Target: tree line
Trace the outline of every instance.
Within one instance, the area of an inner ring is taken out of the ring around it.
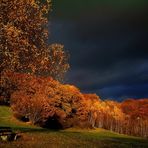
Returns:
[[[1,94],[0,100],[1,104],[4,103],[8,104],[11,106],[14,116],[20,120],[26,122],[48,128],[56,128],[63,129],[71,127],[92,128],[102,128],[110,130],[116,132],[124,134],[144,137],[148,137],[148,98],[138,100],[132,99],[128,99],[120,103],[115,101],[109,100],[101,100],[100,97],[95,94],[85,94],[81,93],[79,89],[74,86],[70,85],[63,84],[55,80],[51,77],[36,76],[28,74],[20,73],[11,73],[9,72],[5,78],[5,82],[11,82],[3,92],[6,92]]]

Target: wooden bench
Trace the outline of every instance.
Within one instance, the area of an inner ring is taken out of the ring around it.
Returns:
[[[0,141],[13,141],[17,139],[17,134],[13,132],[11,128],[9,127],[0,127]]]

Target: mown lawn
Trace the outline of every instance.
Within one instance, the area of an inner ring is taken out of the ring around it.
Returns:
[[[21,122],[15,119],[12,115],[12,113],[9,107],[1,106],[0,107],[0,126],[8,126],[12,128],[15,131],[21,132],[22,137],[16,141],[7,143],[5,142],[0,142],[0,148],[52,148],[148,148],[148,142],[146,139],[138,138],[130,136],[123,135],[112,132],[102,129],[97,129],[93,130],[87,129],[84,130],[80,129],[73,129],[75,128],[64,130],[55,131],[53,130],[49,130],[34,126]]]

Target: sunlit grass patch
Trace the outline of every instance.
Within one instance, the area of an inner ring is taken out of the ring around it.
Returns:
[[[94,129],[89,129],[71,128],[64,130],[53,130],[45,129],[35,126],[24,123],[14,118],[10,108],[4,106],[0,106],[0,126],[7,126],[11,127],[14,131],[20,131],[22,134],[22,138],[21,138],[16,141],[9,143],[0,143],[0,148],[13,148],[17,147],[26,148],[33,148],[31,147],[40,148],[74,148],[78,147],[87,148],[146,148],[148,147],[148,143],[146,139],[129,136],[120,134],[103,129],[98,128]]]

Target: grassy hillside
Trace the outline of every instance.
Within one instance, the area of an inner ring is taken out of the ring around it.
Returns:
[[[119,148],[117,147],[124,148],[144,148],[148,147],[148,143],[146,139],[138,138],[119,134],[102,129],[89,130],[75,129],[71,129],[56,131],[43,129],[39,127],[33,126],[19,121],[15,119],[12,115],[12,113],[9,107],[0,106],[0,126],[7,126],[11,127],[14,131],[18,131],[22,132],[22,138],[21,138],[14,142],[6,143],[0,143],[0,148],[13,148],[17,147],[26,148],[33,148],[31,147],[40,148],[74,148],[78,147],[93,148]]]

